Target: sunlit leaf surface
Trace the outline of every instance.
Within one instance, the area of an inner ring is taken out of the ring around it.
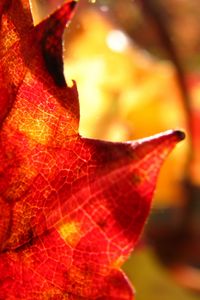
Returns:
[[[70,88],[66,85],[62,67],[62,34],[66,23],[71,17],[75,2],[67,1],[52,15],[34,28],[33,25],[28,0],[2,0],[0,6],[1,23],[0,40],[0,122],[1,126],[0,139],[0,247],[0,299],[93,299],[104,300],[113,299],[124,300],[133,299],[133,291],[124,274],[118,269],[133,249],[149,212],[152,197],[159,169],[164,159],[177,142],[185,136],[179,131],[170,131],[152,138],[133,142],[119,143],[106,142],[84,138],[78,134],[79,112],[78,96],[75,83]]]

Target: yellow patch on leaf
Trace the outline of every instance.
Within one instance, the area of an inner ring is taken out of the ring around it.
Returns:
[[[118,268],[117,269],[121,267],[125,260],[125,257],[122,255],[120,256],[112,263],[112,267],[114,268]]]
[[[79,223],[72,221],[69,222],[64,224],[62,224],[58,229],[58,231],[61,236],[67,243],[68,244],[73,247],[77,244],[80,239],[81,236],[80,227]]]

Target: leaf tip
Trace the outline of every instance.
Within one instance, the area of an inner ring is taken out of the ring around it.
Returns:
[[[184,140],[186,136],[185,132],[181,130],[174,130],[174,134],[177,138],[178,142]]]

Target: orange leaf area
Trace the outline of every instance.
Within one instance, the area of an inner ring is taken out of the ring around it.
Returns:
[[[184,136],[181,131],[170,131],[152,138],[123,143],[106,142],[84,138],[78,134],[79,114],[78,97],[75,82],[71,88],[66,85],[62,65],[62,34],[66,23],[71,17],[75,2],[67,1],[49,17],[37,26],[33,27],[28,0],[4,0],[0,5],[1,24],[0,39],[0,58],[0,86],[2,101],[0,105],[0,120],[1,124],[0,139],[0,255],[0,299],[68,299],[129,300],[133,299],[133,291],[125,276],[119,268],[133,249],[148,215],[157,177],[161,164],[171,150]]]

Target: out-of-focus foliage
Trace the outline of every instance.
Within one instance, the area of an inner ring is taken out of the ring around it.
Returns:
[[[188,80],[191,96],[192,117],[191,121],[192,125],[192,131],[193,147],[193,151],[192,155],[193,159],[191,163],[190,170],[191,180],[195,185],[200,186],[200,76],[198,75],[194,76],[190,76]]]
[[[151,248],[141,248],[143,249],[138,249],[126,264],[124,268],[132,282],[135,282],[135,286],[137,286],[136,300],[160,300],[162,297],[162,300],[199,300],[199,296],[194,294],[190,291],[185,289],[179,285],[177,285],[171,275],[170,271],[163,267],[163,266],[159,261],[154,252]]]

